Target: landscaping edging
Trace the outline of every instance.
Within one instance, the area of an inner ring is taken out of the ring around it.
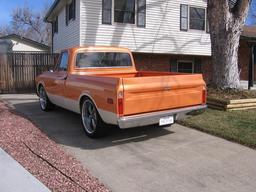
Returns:
[[[207,100],[207,104],[209,108],[215,109],[228,111],[241,110],[256,109],[256,98],[250,99],[246,99],[228,100],[224,100],[208,97]]]

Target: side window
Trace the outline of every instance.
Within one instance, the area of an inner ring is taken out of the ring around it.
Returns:
[[[190,29],[200,30],[204,31],[205,29],[206,17],[206,13],[205,9],[201,8],[190,7],[190,11],[189,12],[190,18],[189,23]]]
[[[76,0],[71,0],[71,1],[70,3],[66,5],[66,25],[67,27],[70,20],[75,20],[76,16]]]
[[[114,3],[114,21],[120,23],[126,23],[135,24],[135,0],[115,0]]]
[[[181,4],[180,11],[180,30],[183,31],[188,31],[189,29],[196,30],[200,30],[208,32],[209,30],[207,22],[206,9],[204,8],[200,8],[194,7],[187,5]]]
[[[67,71],[68,65],[68,53],[67,52],[63,52],[60,57],[59,63],[57,69],[59,71]]]

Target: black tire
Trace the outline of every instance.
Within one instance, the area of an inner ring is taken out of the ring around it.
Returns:
[[[50,102],[50,101],[43,86],[40,86],[39,89],[38,93],[39,95],[39,101],[40,107],[42,111],[49,111],[53,109],[54,109],[54,104]]]
[[[89,98],[86,98],[82,101],[81,106],[81,118],[84,129],[85,132],[88,137],[93,138],[99,138],[105,136],[107,132],[107,126],[103,121],[98,112],[94,104]]]

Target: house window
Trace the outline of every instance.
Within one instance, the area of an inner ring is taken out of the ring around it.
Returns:
[[[203,30],[203,31],[205,30],[206,16],[205,9],[201,8],[190,7],[190,22],[189,20],[190,25],[190,29]]]
[[[112,22],[112,0],[103,0],[102,3],[102,23],[105,24],[111,24]]]
[[[146,0],[137,0],[137,26],[140,27],[145,27],[146,25]]]
[[[53,32],[54,33],[58,33],[58,16],[57,18],[56,16],[55,21],[54,20],[52,24]]]
[[[200,30],[205,31],[206,29],[206,10],[203,8],[199,8],[186,5],[181,5],[180,16],[180,29],[183,31],[188,31],[188,29],[196,30]]]
[[[126,23],[135,24],[135,0],[114,0],[114,21],[120,23]]]
[[[181,73],[194,73],[194,65],[192,61],[178,61],[177,66],[177,71]]]
[[[202,73],[202,59],[200,57],[196,57],[192,60],[178,60],[174,58],[170,60],[170,71],[172,72],[189,73]]]
[[[66,25],[68,25],[68,22],[71,20],[75,20],[76,14],[76,0],[72,0],[71,3],[66,5]]]

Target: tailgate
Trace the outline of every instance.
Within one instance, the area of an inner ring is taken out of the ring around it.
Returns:
[[[205,86],[205,82],[200,74],[185,74],[180,75],[175,75],[157,76],[145,77],[123,78],[124,96],[124,115],[128,115],[144,113],[164,110],[198,105],[203,104],[203,90]]]

